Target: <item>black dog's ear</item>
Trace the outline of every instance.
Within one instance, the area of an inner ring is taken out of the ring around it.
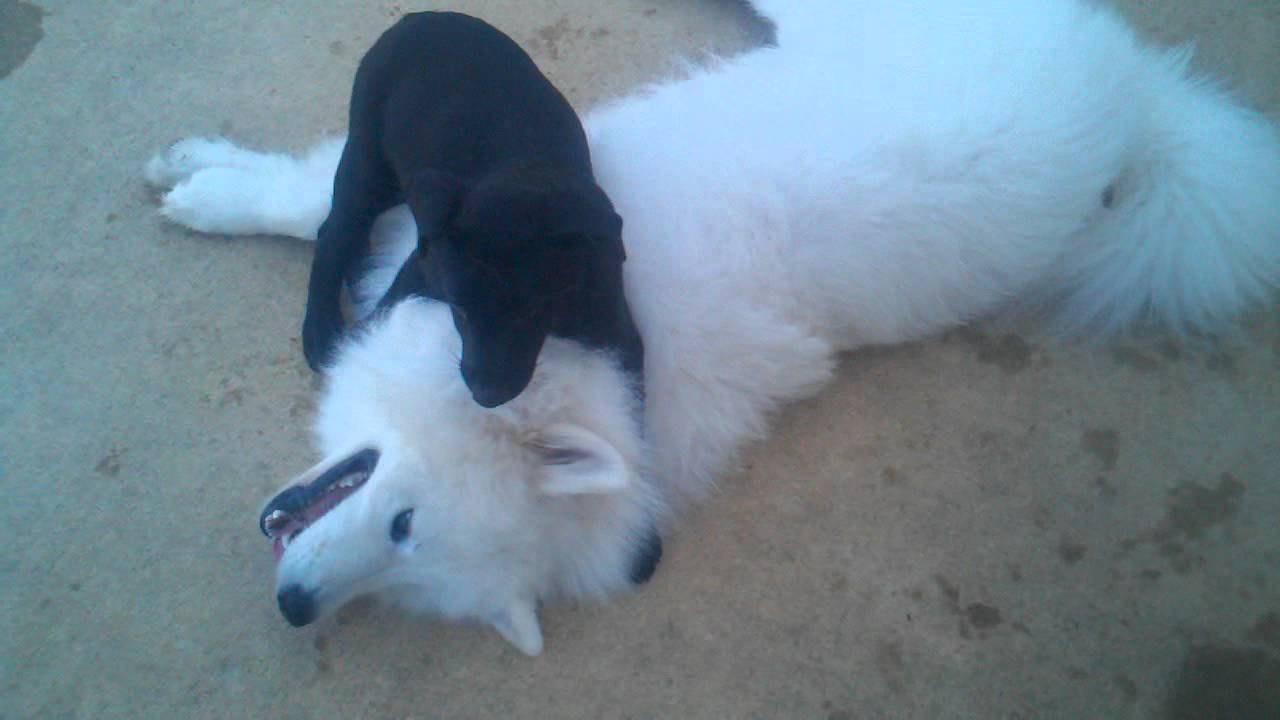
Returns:
[[[403,181],[405,200],[409,206],[417,225],[420,239],[434,237],[452,222],[462,200],[463,184],[460,179],[449,173],[428,168],[413,174]]]
[[[620,264],[626,259],[622,238],[623,220],[616,212],[610,200],[598,186],[592,186],[588,192],[574,194],[562,208],[551,236],[564,249],[571,252],[588,248],[593,252],[602,252]]]

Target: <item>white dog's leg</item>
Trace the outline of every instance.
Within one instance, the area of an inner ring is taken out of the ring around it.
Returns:
[[[146,165],[144,175],[147,182],[157,188],[170,189],[188,179],[198,171],[214,167],[231,167],[249,170],[264,168],[275,155],[240,148],[226,138],[211,138],[193,137],[176,142],[163,152],[153,157]]]
[[[145,168],[146,179],[155,186],[172,189],[162,198],[161,213],[171,221],[202,232],[233,234],[274,234],[312,240],[329,211],[334,173],[345,141],[341,138],[326,140],[299,158],[281,154],[261,153],[243,149],[223,139],[190,138],[177,143],[150,161]]]

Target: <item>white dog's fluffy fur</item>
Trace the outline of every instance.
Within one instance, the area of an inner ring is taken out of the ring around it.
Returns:
[[[1187,53],[1144,48],[1114,13],[1076,0],[827,0],[802,3],[772,0],[755,3],[776,24],[778,43],[600,108],[585,119],[598,178],[625,220],[627,296],[646,344],[643,426],[636,422],[634,393],[613,361],[567,342],[548,341],[532,385],[508,406],[489,411],[473,404],[456,370],[459,343],[446,307],[426,300],[403,301],[348,343],[330,370],[317,421],[322,469],[361,447],[379,448],[383,456],[368,484],[298,537],[279,563],[278,583],[315,587],[326,610],[359,593],[383,589],[422,609],[489,622],[526,653],[541,650],[535,605],[546,598],[598,598],[628,587],[628,563],[648,529],[706,490],[779,404],[814,393],[830,377],[837,353],[866,345],[910,341],[1014,304],[1050,307],[1056,330],[1100,336],[1150,322],[1178,332],[1219,330],[1280,280],[1280,145],[1270,124],[1187,72]],[[341,141],[328,142],[303,159],[248,152],[221,141],[187,140],[151,162],[147,175],[168,188],[162,212],[176,222],[204,231],[312,236],[325,214]],[[366,311],[416,240],[411,217],[401,207],[383,216],[374,232],[378,252],[358,294]],[[415,507],[412,544],[392,547],[385,534],[392,515]]]

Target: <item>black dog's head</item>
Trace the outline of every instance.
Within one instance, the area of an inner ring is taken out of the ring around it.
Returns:
[[[592,182],[570,181],[548,172],[511,171],[494,175],[468,187],[439,176],[415,183],[407,195],[420,229],[418,264],[427,285],[453,308],[454,321],[462,340],[461,373],[477,404],[494,408],[518,396],[530,380],[547,333],[562,332],[575,321],[568,315],[613,312],[612,307],[594,307],[583,298],[595,275],[608,274],[615,277],[625,257],[621,237],[622,222],[602,190]]]

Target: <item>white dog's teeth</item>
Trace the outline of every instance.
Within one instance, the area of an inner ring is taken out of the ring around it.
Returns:
[[[287,523],[291,516],[286,512],[282,510],[275,510],[264,520],[264,526],[269,535],[274,535],[275,531]]]
[[[344,488],[353,487],[364,481],[368,476],[364,473],[357,473],[359,474],[350,475],[345,477],[336,484],[336,487],[340,487]]]

